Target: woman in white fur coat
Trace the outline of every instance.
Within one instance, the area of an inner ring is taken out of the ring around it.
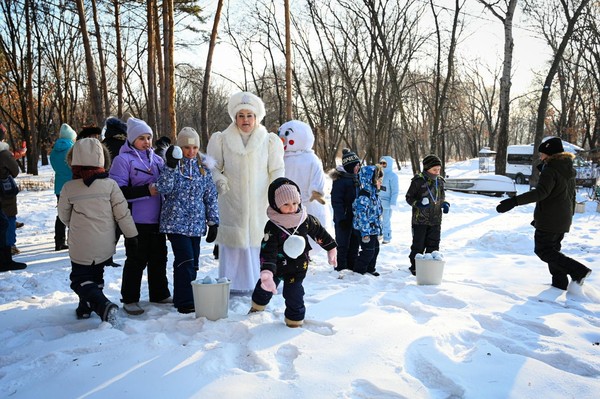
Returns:
[[[207,153],[217,161],[213,176],[217,188],[220,219],[217,240],[219,247],[219,277],[227,277],[231,282],[231,291],[236,292],[251,292],[260,276],[260,247],[264,233],[264,227],[267,221],[268,194],[268,186],[274,179],[284,176],[284,151],[282,141],[276,134],[268,132],[264,126],[260,124],[265,115],[264,104],[260,98],[248,92],[239,92],[230,97],[227,110],[233,122],[223,131],[212,134],[207,147]]]

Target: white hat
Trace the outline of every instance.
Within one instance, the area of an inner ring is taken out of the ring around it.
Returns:
[[[61,126],[59,136],[60,138],[64,138],[68,139],[75,142],[77,134],[76,133],[68,124],[64,123]]]
[[[200,141],[199,136],[195,129],[188,127],[184,127],[177,136],[176,145],[180,147],[193,146],[200,147]]]
[[[258,124],[262,121],[266,114],[264,104],[262,100],[254,94],[247,92],[239,92],[230,97],[228,105],[228,112],[232,121],[235,122],[237,113],[241,110],[248,110],[254,113]]]
[[[98,139],[92,138],[84,138],[75,142],[72,152],[71,166],[80,166],[103,167],[105,166],[105,162],[103,146]]]
[[[136,139],[140,136],[144,134],[150,134],[152,137],[153,133],[152,130],[147,123],[142,120],[136,118],[131,116],[127,120],[127,139],[132,145]]]

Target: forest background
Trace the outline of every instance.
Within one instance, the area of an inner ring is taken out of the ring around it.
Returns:
[[[600,2],[589,0],[389,0],[226,0],[204,1],[178,0],[0,0],[0,118],[7,130],[7,140],[14,149],[26,144],[28,151],[21,168],[35,176],[40,156],[43,164],[63,122],[78,130],[87,125],[103,126],[105,118],[129,113],[147,121],[157,134],[173,137],[183,125],[198,129],[204,149],[210,133],[224,129],[230,122],[226,109],[229,96],[239,90],[254,92],[265,101],[267,114],[263,123],[271,132],[291,118],[309,122],[316,136],[314,149],[327,169],[333,167],[342,147],[351,147],[368,162],[375,162],[382,153],[410,163],[414,171],[419,169],[419,160],[429,152],[438,153],[444,162],[476,157],[482,146],[497,151],[495,173],[504,173],[507,144],[539,143],[544,136],[555,135],[584,148],[588,157],[596,160],[600,128]],[[514,59],[514,49],[526,35],[538,41],[541,59]],[[498,54],[484,57],[487,36],[477,34],[483,24],[502,40]],[[519,62],[532,72],[530,81],[513,89],[514,73]]]

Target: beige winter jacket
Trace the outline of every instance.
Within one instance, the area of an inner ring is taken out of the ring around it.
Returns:
[[[107,260],[115,254],[115,232],[117,223],[126,239],[139,235],[129,210],[128,204],[116,182],[108,177],[94,180],[89,187],[84,183],[83,179],[76,179],[66,182],[61,192],[58,207],[58,215],[61,221],[69,227],[68,243],[69,247],[69,254],[72,262],[83,265],[98,264]],[[104,150],[99,140],[88,138],[76,142],[72,149],[72,157],[68,160],[74,164],[85,166],[102,167],[105,161]]]
[[[267,194],[269,185],[274,179],[284,176],[285,168],[283,156],[284,152],[282,141],[276,134],[267,132],[266,128],[260,125],[255,129],[245,147],[236,125],[232,123],[226,130],[212,134],[207,147],[207,153],[216,160],[216,167],[213,171],[213,177],[219,193],[218,197],[220,221],[217,241],[227,246],[236,248],[259,247],[264,235],[264,229],[267,219],[266,210],[268,206]]]

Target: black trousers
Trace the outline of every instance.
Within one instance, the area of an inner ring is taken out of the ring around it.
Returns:
[[[430,253],[439,250],[439,246],[441,238],[441,225],[436,225],[432,226],[426,225],[412,225],[412,233],[413,239],[411,247],[411,251],[409,257],[411,265],[411,268],[415,269],[415,256],[419,253]]]
[[[123,270],[121,293],[122,297],[121,301],[126,304],[130,303],[139,302],[141,293],[141,284],[144,270],[147,266],[149,298],[150,302],[158,302],[165,299],[171,295],[168,286],[168,282],[166,269],[167,263],[167,253],[166,238],[165,234],[159,233],[159,224],[136,224],[138,231],[138,248],[134,255],[128,256],[125,262]]]
[[[359,232],[355,230],[355,234],[360,243],[360,251],[355,263],[354,268],[354,272],[362,274],[375,272],[376,267],[376,263],[380,248],[378,237],[377,235],[371,235],[368,243],[363,242]]]
[[[304,320],[306,310],[304,300],[305,290],[304,292],[303,284],[304,276],[288,277],[280,277],[274,276],[274,281],[277,287],[283,281],[283,286],[282,295],[285,300],[285,304],[286,308],[284,314],[287,319],[294,321],[300,321]],[[261,281],[259,278],[252,295],[252,301],[259,305],[266,306],[270,301],[273,295],[272,293],[264,290],[261,286]]]
[[[66,234],[66,227],[59,218],[57,215],[55,222],[55,235],[54,237],[55,241],[55,245],[58,246],[64,244],[65,244]],[[56,198],[57,196],[57,203],[60,197],[57,193]]]
[[[355,263],[359,250],[359,237],[353,234],[354,229],[351,227],[345,228],[336,223],[335,226],[335,239],[337,243],[337,270],[347,269],[354,270]]]
[[[97,264],[89,265],[83,265],[72,262],[72,270],[70,274],[70,278],[71,282],[70,287],[79,296],[80,304],[83,303],[101,317],[103,317],[105,308],[110,302],[103,292],[104,282],[103,274],[105,265],[109,260]]]
[[[566,290],[568,285],[568,280],[567,275],[570,275],[572,279],[577,279],[583,277],[587,273],[588,268],[579,262],[567,256],[560,252],[561,248],[561,242],[564,237],[564,233],[552,233],[535,229],[534,241],[535,245],[534,252],[540,259],[548,264],[549,271],[552,276],[552,284],[554,287]]]

